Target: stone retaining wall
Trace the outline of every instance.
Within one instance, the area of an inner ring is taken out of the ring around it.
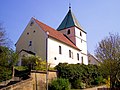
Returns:
[[[24,80],[15,84],[5,87],[1,89],[0,90],[34,90],[33,87],[34,89],[33,79],[31,77],[30,79]]]
[[[32,71],[31,73],[31,77],[32,77],[34,82],[36,86],[36,90],[45,90],[46,88],[46,72],[42,71]],[[48,82],[49,82],[54,79],[57,78],[57,72],[55,71],[48,71]]]
[[[1,89],[0,90],[46,90],[46,72],[42,71],[31,71],[31,78],[30,78],[26,80],[21,81],[15,84],[5,87]],[[57,72],[55,71],[48,71],[48,82],[49,82],[54,79],[57,78]]]

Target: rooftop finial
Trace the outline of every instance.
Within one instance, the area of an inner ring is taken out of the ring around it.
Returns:
[[[69,3],[69,10],[71,10],[71,3]]]

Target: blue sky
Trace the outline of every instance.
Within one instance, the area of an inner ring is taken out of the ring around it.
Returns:
[[[87,33],[88,51],[93,54],[94,54],[94,51],[98,42],[102,40],[104,37],[109,35],[109,31],[111,33],[120,33],[120,0],[1,0],[0,5],[0,22],[2,22],[5,29],[9,38],[12,40],[13,44],[15,44],[20,36],[24,30],[26,26],[31,18],[32,17],[34,17],[46,24],[54,28],[55,29],[57,28],[67,13],[68,12],[69,2],[71,3],[72,11],[78,20],[81,25]]]

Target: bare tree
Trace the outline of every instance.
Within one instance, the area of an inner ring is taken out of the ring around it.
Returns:
[[[101,42],[98,43],[98,46],[96,50],[95,49],[95,54],[98,59],[102,61],[111,59],[112,60],[120,60],[120,38],[119,34],[109,34],[109,36],[104,38]]]
[[[6,46],[7,44],[6,39],[7,41],[5,29],[3,27],[1,22],[0,24],[0,46]]]
[[[95,54],[98,59],[99,60],[103,63],[101,63],[102,70],[104,73],[105,74],[110,77],[110,87],[115,87],[117,81],[118,82],[120,83],[118,79],[119,78],[118,75],[120,75],[120,64],[119,66],[120,62],[120,37],[118,33],[116,34],[109,34],[109,36],[104,38],[105,39],[101,40],[102,41],[98,43],[98,46],[95,51]]]

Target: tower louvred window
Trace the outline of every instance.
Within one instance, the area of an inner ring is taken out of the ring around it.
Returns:
[[[68,29],[67,34],[70,34],[70,29]]]
[[[82,36],[82,32],[80,32],[80,36]]]

